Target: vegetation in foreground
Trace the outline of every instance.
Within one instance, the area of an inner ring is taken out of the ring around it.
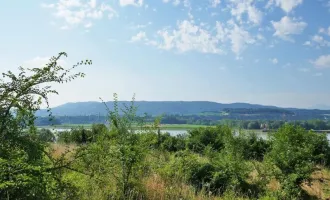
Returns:
[[[135,115],[134,99],[119,115],[118,105],[108,112],[109,127],[99,124],[93,125],[91,130],[81,129],[69,131],[59,135],[55,144],[56,137],[48,130],[37,131],[34,123],[35,119],[34,112],[39,109],[43,98],[48,103],[47,94],[56,92],[49,87],[40,87],[46,83],[55,82],[61,83],[83,75],[79,74],[69,75],[71,70],[66,70],[56,64],[58,60],[63,54],[53,58],[45,68],[29,70],[29,76],[23,68],[18,76],[9,72],[4,75],[8,81],[1,80],[0,85],[0,138],[0,199],[300,199],[329,198],[329,179],[330,151],[329,143],[325,135],[307,131],[302,127],[287,124],[283,126],[266,141],[253,134],[234,134],[230,127],[223,125],[194,129],[185,136],[172,136],[160,133],[160,121],[158,117],[152,126],[145,127],[143,120]],[[137,123],[143,131],[134,131]],[[90,64],[90,60],[78,64]],[[36,95],[41,97],[36,99]]]

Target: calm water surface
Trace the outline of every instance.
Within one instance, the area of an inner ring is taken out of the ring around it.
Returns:
[[[161,130],[162,133],[166,133],[166,132],[173,136],[186,134],[189,131],[187,130],[182,129],[174,130],[176,129],[172,129],[168,130]],[[268,139],[269,135],[268,133],[264,132],[256,132],[256,134],[260,137],[264,139]],[[54,128],[56,129],[49,129],[53,132],[61,133],[60,132],[71,130],[69,129],[71,128],[66,129],[62,129],[58,128],[59,129]],[[327,137],[330,142],[330,134],[327,134]]]

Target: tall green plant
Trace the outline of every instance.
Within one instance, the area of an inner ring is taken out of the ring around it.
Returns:
[[[45,102],[49,111],[48,94],[57,94],[57,92],[51,88],[50,83],[62,83],[74,80],[75,78],[84,77],[84,73],[71,73],[71,70],[81,65],[91,64],[91,60],[81,61],[68,70],[57,64],[60,59],[68,55],[63,52],[57,56],[51,58],[48,64],[40,68],[27,69],[20,67],[17,75],[9,71],[6,73],[2,73],[4,79],[0,79],[0,196],[9,199],[54,199],[59,197],[66,186],[61,180],[61,170],[69,165],[52,158],[47,151],[47,143],[43,142],[37,135],[36,127],[34,126],[35,116],[35,112],[39,110],[42,103]]]
[[[310,177],[314,170],[315,162],[315,153],[316,145],[313,141],[315,134],[300,127],[291,125],[286,125],[282,127],[273,135],[271,151],[265,156],[268,162],[275,166],[274,175],[280,182],[282,189],[279,194],[282,199],[286,199],[297,198],[301,197],[302,193],[301,184],[306,181],[310,181]]]
[[[142,127],[143,121],[141,122],[140,118],[136,116],[136,108],[134,105],[134,96],[130,105],[124,105],[124,109],[119,107],[117,94],[114,94],[114,107],[112,111],[107,106],[105,102],[104,104],[108,110],[109,116],[110,129],[108,133],[98,136],[96,143],[90,145],[87,159],[85,159],[86,166],[97,176],[101,178],[106,174],[113,178],[116,184],[116,188],[115,195],[111,192],[107,195],[114,195],[117,197],[115,198],[126,199],[130,198],[137,189],[138,177],[142,164],[142,162],[146,154],[146,146],[142,142],[139,132],[135,132],[135,127],[138,126]]]

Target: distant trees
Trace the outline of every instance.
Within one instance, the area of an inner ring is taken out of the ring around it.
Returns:
[[[253,122],[249,122],[247,128],[248,129],[260,129],[261,127],[259,122],[257,121],[251,121]]]

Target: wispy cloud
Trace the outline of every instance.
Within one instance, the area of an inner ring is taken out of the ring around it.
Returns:
[[[143,4],[143,0],[119,0],[120,5],[123,6],[142,6]]]
[[[330,55],[323,55],[319,57],[315,60],[310,62],[313,64],[314,64],[315,67],[321,69],[326,68],[330,68]]]
[[[110,5],[103,3],[99,4],[94,0],[89,1],[71,0],[70,1],[66,0],[59,0],[58,3],[48,4],[44,3],[40,5],[44,8],[50,9],[54,11],[53,13],[55,17],[64,21],[64,25],[61,26],[61,29],[69,29],[75,26],[83,25],[86,28],[90,28],[92,25],[94,20],[99,20],[103,18],[106,14],[109,20],[115,16],[118,16],[118,14]]]
[[[296,7],[303,3],[303,0],[269,0],[267,5],[266,6],[266,7],[270,7],[274,5],[278,6],[278,7],[282,8],[282,10],[288,13],[290,12]]]
[[[300,21],[294,18],[293,19],[289,18],[291,17],[285,16],[279,21],[271,21],[272,25],[275,30],[274,36],[276,36],[284,40],[288,40],[289,41],[294,42],[294,39],[290,36],[294,35],[298,35],[301,34],[304,30],[306,28],[307,24],[306,22]]]
[[[43,67],[50,62],[51,61],[49,61],[51,57],[49,56],[37,56],[33,58],[25,61],[23,62],[23,66],[29,68],[38,68]],[[59,66],[60,65],[63,66],[67,65],[67,62],[64,60],[62,59],[57,62]]]
[[[275,65],[279,63],[277,62],[279,62],[277,58],[272,58],[274,59],[270,59],[270,62]]]

